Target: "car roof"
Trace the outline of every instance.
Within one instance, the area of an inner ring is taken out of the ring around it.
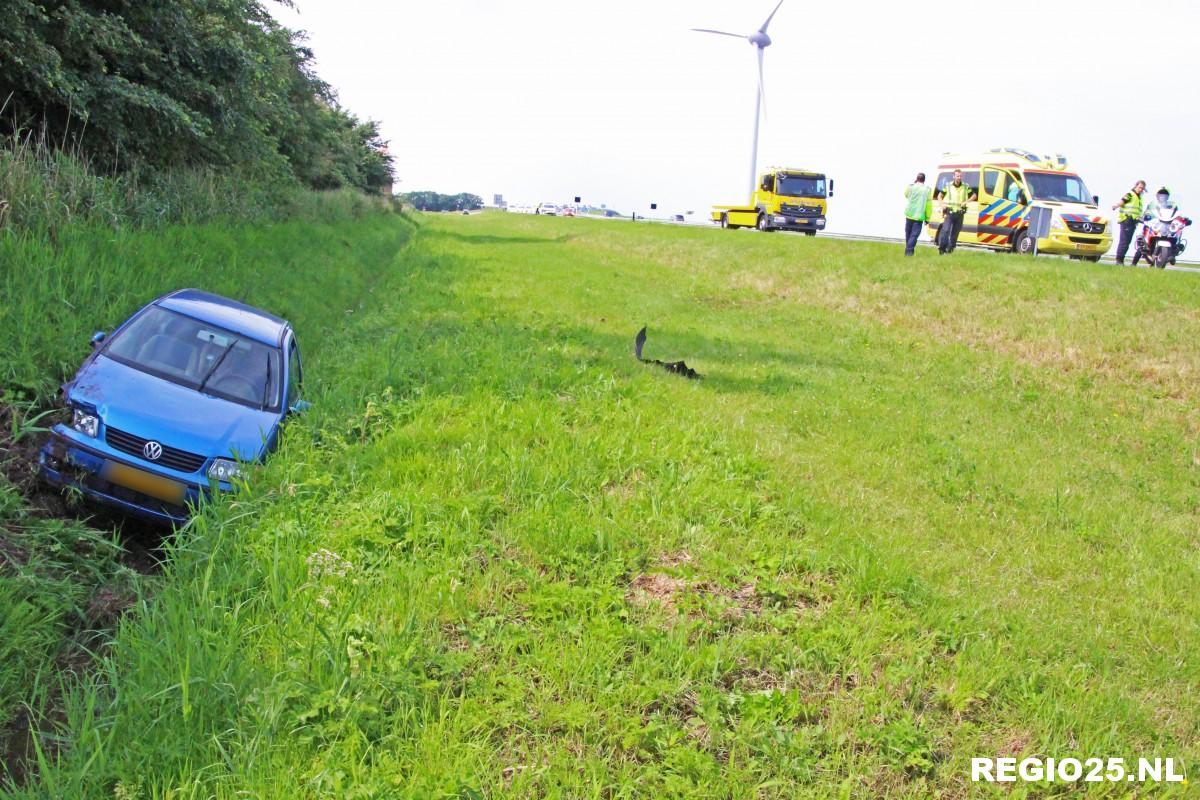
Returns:
[[[163,296],[154,302],[159,306],[223,328],[269,345],[281,345],[284,332],[290,327],[287,321],[268,312],[222,296],[195,289],[181,289]]]

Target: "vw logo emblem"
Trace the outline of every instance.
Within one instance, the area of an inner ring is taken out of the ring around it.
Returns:
[[[163,451],[162,445],[156,441],[150,440],[143,447],[143,454],[148,460],[155,461],[159,459],[162,455]]]

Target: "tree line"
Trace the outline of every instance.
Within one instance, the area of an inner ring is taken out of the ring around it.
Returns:
[[[0,137],[36,131],[59,147],[80,153],[94,164],[120,172],[142,169],[212,168],[237,171],[264,180],[289,178],[315,189],[355,188],[374,192],[391,186],[392,161],[375,121],[360,119],[338,104],[335,93],[314,71],[314,56],[303,35],[278,24],[259,0],[2,0],[0,8]]]
[[[415,191],[401,195],[401,201],[421,211],[443,211],[476,210],[483,207],[483,199],[476,195],[467,193],[450,195],[429,191]]]

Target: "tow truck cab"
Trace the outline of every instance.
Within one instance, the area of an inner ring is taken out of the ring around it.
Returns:
[[[763,231],[783,230],[802,231],[811,236],[826,227],[827,198],[833,195],[833,183],[821,172],[799,168],[772,167],[760,174],[750,204],[743,206],[713,206],[710,220],[724,228],[755,227]]]

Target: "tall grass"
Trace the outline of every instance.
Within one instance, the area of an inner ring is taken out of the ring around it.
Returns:
[[[54,148],[43,133],[28,131],[0,140],[0,236],[59,236],[75,226],[127,229],[172,224],[201,224],[218,220],[266,223],[300,218],[315,221],[328,218],[331,201],[293,181],[246,172],[199,169],[170,171],[134,169],[117,174],[101,170],[76,151]],[[334,192],[343,211],[360,214],[384,201],[352,190]]]

